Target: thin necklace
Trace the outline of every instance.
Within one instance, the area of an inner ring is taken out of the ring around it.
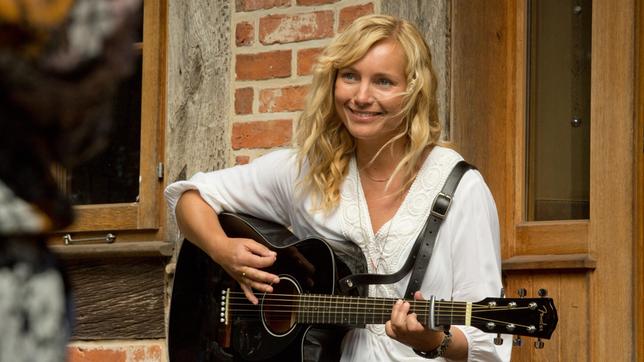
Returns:
[[[374,177],[368,173],[366,169],[363,169],[362,171],[367,178],[374,182],[380,183],[389,181],[390,177],[388,177],[383,179],[379,179]]]

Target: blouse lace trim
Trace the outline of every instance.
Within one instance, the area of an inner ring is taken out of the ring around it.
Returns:
[[[368,261],[368,268],[370,273],[390,274],[399,270],[406,260],[410,249],[420,232],[429,214],[432,202],[442,187],[452,168],[462,157],[453,150],[442,147],[436,146],[426,159],[403,202],[392,218],[387,222],[374,235],[368,209],[359,178],[355,156],[351,160],[348,174],[341,191],[340,214],[343,235],[347,240],[351,240],[361,248]],[[375,297],[398,298],[404,292],[399,290],[400,282],[395,284],[369,286],[369,296]],[[384,325],[368,325],[367,329],[379,335],[384,335]],[[370,260],[378,262],[373,264]]]

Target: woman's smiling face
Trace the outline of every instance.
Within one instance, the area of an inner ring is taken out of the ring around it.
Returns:
[[[351,135],[355,138],[358,145],[362,143],[370,143],[376,146],[384,144],[397,133],[403,119],[402,113],[404,93],[407,87],[407,78],[405,74],[406,60],[403,51],[394,40],[386,39],[374,44],[364,56],[352,65],[339,69],[335,81],[335,105],[336,111]]]

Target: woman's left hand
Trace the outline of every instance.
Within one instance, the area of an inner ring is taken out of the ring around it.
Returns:
[[[409,301],[398,300],[393,307],[390,320],[386,322],[385,327],[386,334],[390,337],[400,342],[418,350],[429,351],[438,347],[441,343],[445,334],[440,331],[435,331],[427,328],[418,321],[416,313],[409,313],[410,305]],[[423,300],[421,292],[416,292],[414,296],[414,300]]]

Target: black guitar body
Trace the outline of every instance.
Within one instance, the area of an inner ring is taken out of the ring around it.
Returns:
[[[262,306],[264,295],[256,293],[260,301],[259,306],[254,306],[245,300],[243,295],[237,297],[245,313],[232,313],[227,325],[223,320],[222,307],[222,290],[240,291],[238,284],[203,252],[186,239],[182,245],[177,262],[170,306],[168,340],[169,357],[171,362],[196,361],[339,361],[339,345],[347,327],[339,326],[315,326],[294,323],[284,318],[279,308]],[[279,253],[275,265],[265,270],[280,276],[280,283],[274,285],[274,294],[338,294],[336,283],[338,279],[350,274],[365,272],[366,264],[359,248],[351,243],[344,243],[335,253],[326,242],[318,238],[298,239],[283,226],[242,215],[222,213],[219,219],[228,236],[250,238],[262,243]],[[366,292],[359,290],[356,295]]]

